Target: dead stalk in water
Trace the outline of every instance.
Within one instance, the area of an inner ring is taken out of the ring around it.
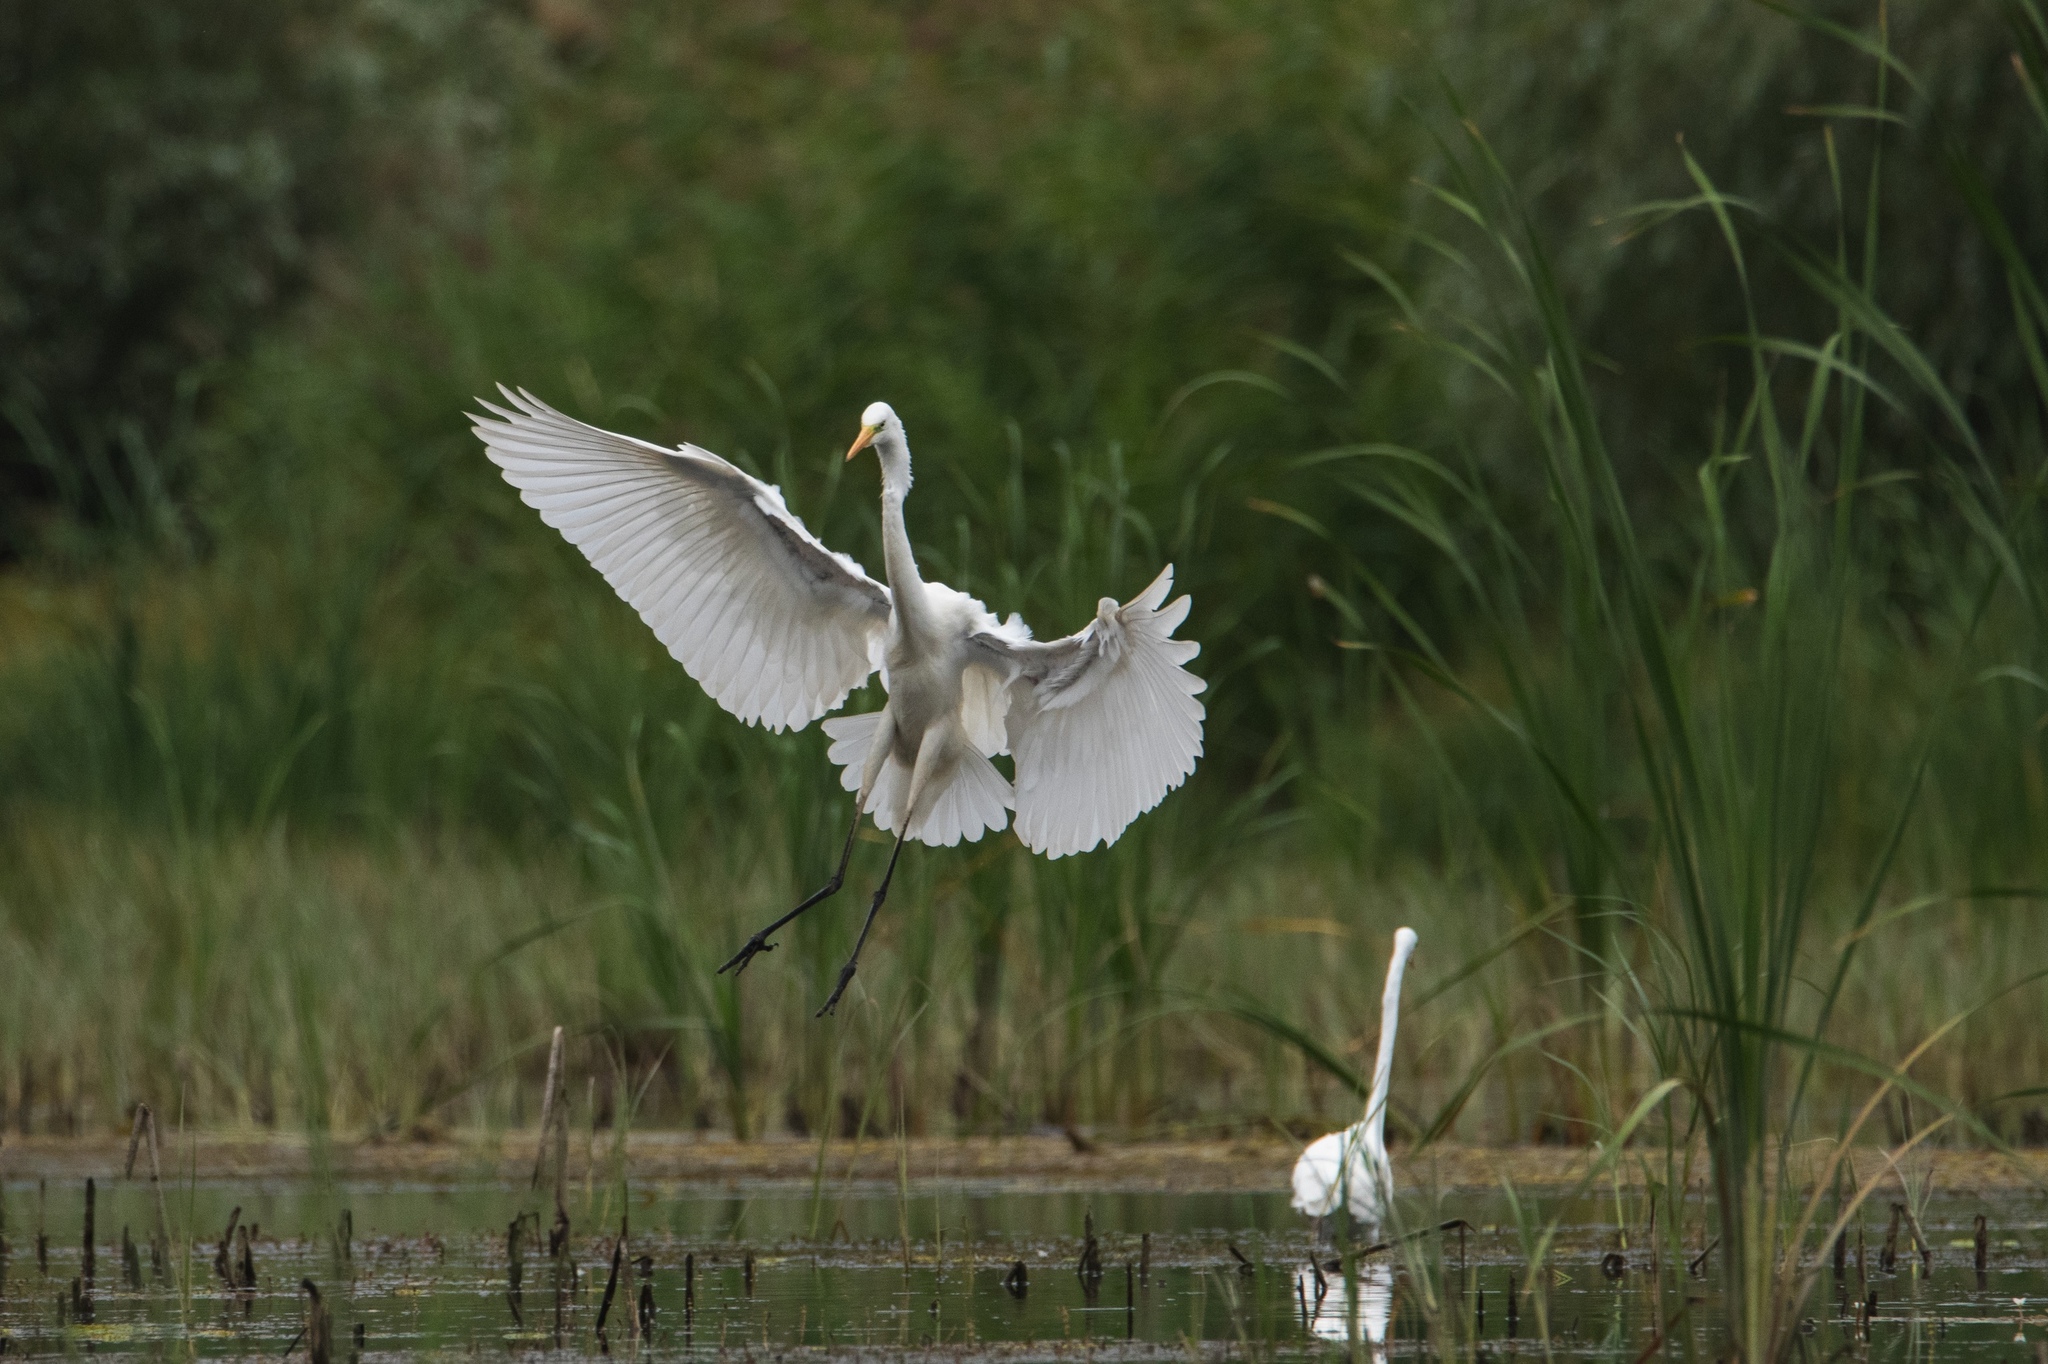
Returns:
[[[563,1082],[562,1071],[565,1031],[561,1025],[556,1025],[553,1030],[542,1105],[536,1153],[530,1188],[538,1190],[546,1161],[550,1137],[556,1117],[559,1091]],[[558,1164],[557,1177],[557,1201],[560,1205],[560,1173]]]

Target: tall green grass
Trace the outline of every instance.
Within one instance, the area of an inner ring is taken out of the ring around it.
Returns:
[[[1719,230],[1746,325],[1730,338],[1729,402],[1702,430],[1691,497],[1692,561],[1654,548],[1608,446],[1594,369],[1514,179],[1470,122],[1445,150],[1450,174],[1435,194],[1466,234],[1436,242],[1507,306],[1449,330],[1411,312],[1413,326],[1462,358],[1522,414],[1543,496],[1522,503],[1494,472],[1384,443],[1339,448],[1310,458],[1354,469],[1349,490],[1432,545],[1450,562],[1471,626],[1453,645],[1416,619],[1364,563],[1347,567],[1402,628],[1382,649],[1389,685],[1410,702],[1423,685],[1459,697],[1526,753],[1533,780],[1489,847],[1504,887],[1532,907],[1554,898],[1569,906],[1584,991],[1620,1024],[1584,1034],[1573,1062],[1599,1112],[1593,1128],[1618,1140],[1646,1115],[1637,1095],[1669,1105],[1674,1138],[1704,1137],[1732,1294],[1728,1332],[1741,1358],[1778,1358],[1792,1349],[1818,1243],[1806,1239],[1822,1194],[1801,1192],[1793,1143],[1814,1133],[1858,1141],[1878,1099],[1838,1130],[1816,1103],[1816,1076],[1829,1070],[1919,1099],[1937,1129],[1954,1121],[1990,1138],[1978,1103],[1913,1074],[1913,1064],[1980,1008],[2020,990],[2039,1008],[2041,968],[2013,958],[1914,1036],[1880,1047],[1842,995],[1863,951],[1912,913],[1946,910],[1967,937],[1971,902],[2038,902],[2047,894],[2020,827],[2000,847],[1969,840],[1941,883],[1877,919],[1905,879],[1899,855],[1919,828],[1930,775],[1945,749],[1961,784],[2006,744],[2038,757],[2039,718],[1996,731],[1969,723],[2009,712],[2009,688],[2039,686],[2048,567],[2039,514],[2048,479],[2040,282],[1958,142],[1943,149],[2008,277],[2010,345],[2029,359],[2036,389],[2023,407],[1975,417],[1885,308],[1886,265],[1877,207],[1889,148],[1876,141],[1862,166],[1842,164],[1831,129],[1823,135],[1841,225],[1827,250],[1715,185],[1709,169],[1678,148],[1695,193],[1638,208],[1635,217],[1709,216]],[[1866,653],[1892,609],[1869,546],[1887,525],[1878,489],[1923,478],[1948,511],[1939,570],[1954,583],[1917,623],[1940,633],[1940,654],[1908,701],[1876,699],[1896,678]],[[1833,112],[1845,122],[1902,123],[1891,102],[1925,99],[1910,68],[1888,49],[1882,15],[1871,33],[1800,18],[1869,57],[1874,95]],[[1771,334],[1751,301],[1751,260],[1775,254],[1831,314],[1819,334]],[[1891,711],[1909,737],[1868,768],[1873,718]],[[2013,12],[2023,49],[2038,58],[2039,12],[2022,5]],[[1881,410],[1933,418],[1881,440]],[[1483,648],[1489,689],[1452,650]],[[2014,57],[2019,83],[2038,89],[2038,63]]]

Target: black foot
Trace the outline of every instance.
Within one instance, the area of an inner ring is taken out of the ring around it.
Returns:
[[[856,963],[850,960],[842,969],[838,981],[829,998],[814,1017],[821,1018],[834,1013],[843,994],[855,975]]]
[[[756,954],[774,950],[775,945],[766,941],[767,935],[772,929],[757,933],[726,963],[717,970],[719,974],[730,972],[736,975],[742,972]]]

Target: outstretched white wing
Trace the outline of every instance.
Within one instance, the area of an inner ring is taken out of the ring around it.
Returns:
[[[734,716],[775,729],[800,728],[838,705],[873,672],[890,613],[889,592],[849,557],[826,549],[786,507],[780,491],[707,451],[685,444],[674,451],[575,421],[525,392],[500,388],[510,408],[483,402],[492,417],[471,417],[488,454],[525,501],[582,552],[706,691]]]
[[[1104,597],[1095,620],[1074,636],[1039,644],[984,631],[971,636],[972,658],[1008,679],[1008,737],[1015,765],[1015,828],[1027,846],[1052,858],[1114,842],[1128,825],[1191,775],[1202,750],[1203,706],[1194,698],[1207,684],[1183,668],[1199,651],[1199,644],[1171,637],[1190,609],[1186,595],[1161,608],[1173,582],[1170,565],[1141,593],[1123,607]]]

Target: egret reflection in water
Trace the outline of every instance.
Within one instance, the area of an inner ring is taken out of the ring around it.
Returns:
[[[1297,1291],[1307,1330],[1318,1338],[1343,1341],[1353,1338],[1354,1319],[1357,1338],[1371,1347],[1375,1358],[1384,1358],[1388,1328],[1392,1311],[1394,1277],[1392,1266],[1381,1259],[1360,1262],[1354,1274],[1326,1273],[1312,1262],[1303,1264],[1297,1272]]]

